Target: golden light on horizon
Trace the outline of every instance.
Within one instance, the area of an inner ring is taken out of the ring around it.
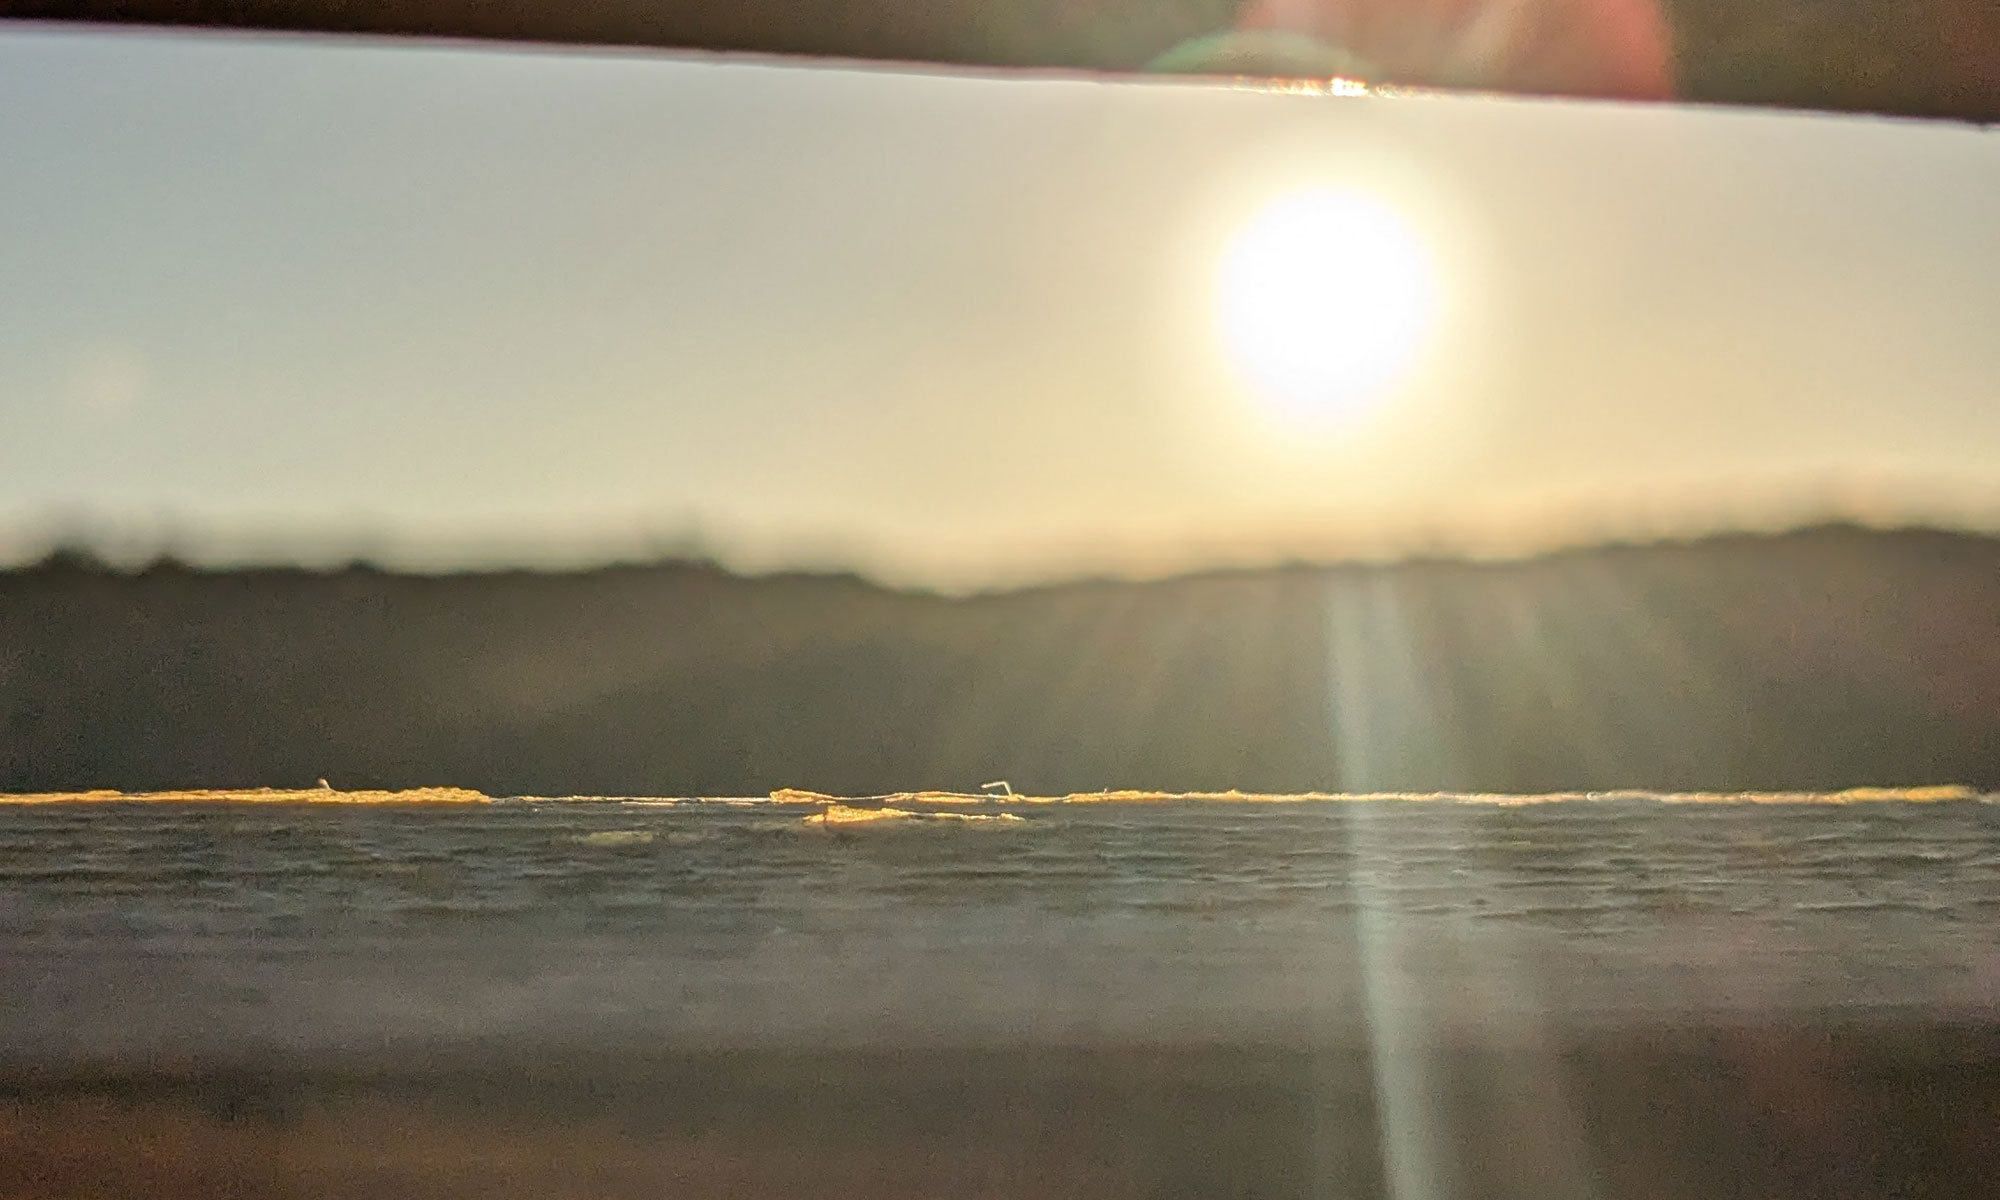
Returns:
[[[1292,193],[1270,204],[1236,235],[1226,250],[1216,282],[1216,315],[1221,338],[1237,371],[1274,413],[1288,424],[1317,425],[1357,417],[1384,399],[1413,366],[1435,322],[1437,287],[1428,248],[1401,215],[1370,193],[1353,189],[1314,189]]]

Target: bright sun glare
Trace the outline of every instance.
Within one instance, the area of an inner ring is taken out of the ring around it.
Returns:
[[[1436,305],[1435,283],[1426,247],[1399,214],[1368,193],[1350,190],[1313,190],[1294,193],[1271,204],[1234,238],[1222,263],[1217,290],[1219,329],[1238,369],[1282,417],[1314,423],[1354,416],[1381,400],[1411,367],[1430,330]]]

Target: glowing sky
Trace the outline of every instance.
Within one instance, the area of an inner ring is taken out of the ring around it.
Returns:
[[[1169,85],[927,76],[641,56],[16,29],[0,35],[0,555],[26,556],[63,523],[216,557],[371,554],[410,564],[585,560],[693,531],[729,562],[860,566],[892,577],[950,583],[1443,544],[1495,552],[1590,533],[1762,524],[1826,512],[1990,524],[2000,500],[2000,134],[1967,127],[1766,113],[1480,99],[1307,96]],[[1436,270],[1436,312],[1421,355],[1365,420],[1327,429],[1282,421],[1229,360],[1213,297],[1227,245],[1275,201],[1310,188],[1359,189],[1414,230]]]

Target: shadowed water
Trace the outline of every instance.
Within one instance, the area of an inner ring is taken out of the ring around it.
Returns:
[[[154,1194],[180,1186],[118,1158],[116,1147],[142,1125],[189,1153],[199,1185],[289,1195],[303,1176],[333,1180],[319,1194],[472,1194],[501,1185],[463,1165],[500,1145],[553,1138],[544,1166],[596,1137],[630,1170],[600,1188],[523,1183],[506,1194],[653,1195],[697,1142],[720,1161],[681,1181],[688,1194],[839,1194],[826,1175],[778,1170],[793,1137],[832,1139],[857,1194],[884,1194],[1691,1195],[1792,1182],[1821,1194],[1980,1194],[1990,1140],[1952,1140],[2000,1111],[2000,806],[1980,802],[1672,805],[1632,799],[1516,807],[1435,802],[1019,805],[1014,822],[902,822],[855,830],[811,826],[812,805],[566,801],[451,808],[68,805],[0,810],[0,1040],[12,1134],[41,1148],[44,1189],[0,1173],[0,1194]],[[437,1144],[405,1161],[370,1121]]]

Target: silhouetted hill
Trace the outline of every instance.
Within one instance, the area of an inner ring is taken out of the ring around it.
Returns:
[[[368,569],[199,572],[169,563],[123,575],[72,556],[0,575],[0,790],[308,785],[322,775],[347,788],[452,783],[500,794],[758,794],[785,784],[846,792],[976,785],[1003,776],[1020,789],[1400,789],[1825,788],[1873,782],[1960,782],[2000,789],[2000,538],[1828,528],[1783,535],[1580,551],[1509,565],[1438,562],[1234,572],[1143,583],[1089,582],[960,599],[891,591],[846,576],[739,577],[698,564],[412,578]]]

